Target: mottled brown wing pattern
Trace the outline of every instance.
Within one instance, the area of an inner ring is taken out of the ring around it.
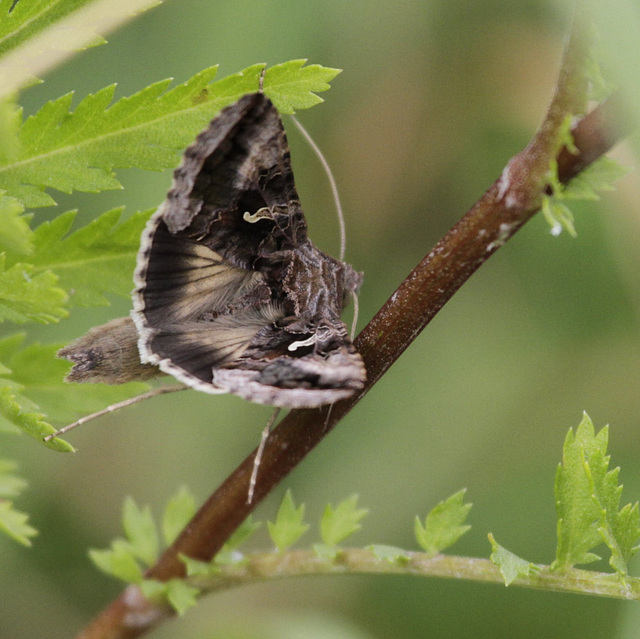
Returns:
[[[263,93],[248,95],[223,111],[185,152],[183,163],[174,173],[174,183],[165,201],[151,219],[142,237],[135,278],[133,317],[140,337],[138,344],[143,364],[152,364],[197,389],[212,393],[231,392],[258,403],[289,407],[309,407],[330,403],[352,394],[364,386],[365,372],[361,357],[350,342],[340,314],[349,296],[357,291],[363,277],[349,266],[321,252],[307,239],[306,224],[295,187],[285,133],[277,111]]]

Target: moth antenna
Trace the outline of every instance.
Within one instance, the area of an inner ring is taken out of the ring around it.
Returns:
[[[354,339],[357,327],[357,323],[359,314],[359,301],[358,294],[354,291],[352,291],[351,294],[353,302],[353,314],[351,327],[350,334],[350,339],[352,343]]]
[[[327,412],[326,420],[325,418],[324,428],[327,429],[332,411],[334,404],[335,403],[330,403]]]
[[[247,497],[247,504],[251,504],[253,499],[257,478],[259,468],[268,437],[271,431],[271,428],[277,417],[281,409],[276,407],[263,431],[261,435],[261,440],[255,456],[252,472],[250,479]]]
[[[93,420],[104,415],[132,405],[155,396],[189,389],[189,387],[182,385],[165,386],[161,386],[118,403],[110,405],[99,411],[83,417],[51,434],[44,437],[44,441],[49,441],[68,432],[76,427]]]
[[[330,167],[321,151],[310,135],[299,121],[291,114],[291,119],[309,144],[321,163],[329,181],[336,209],[340,232],[340,252],[339,257],[340,261],[344,261],[346,246],[346,232],[344,218],[336,182]]]
[[[264,79],[266,71],[266,66],[262,68],[261,74],[259,80],[259,92],[262,93],[263,89]]]

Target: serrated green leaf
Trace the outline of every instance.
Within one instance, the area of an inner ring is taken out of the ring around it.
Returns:
[[[17,158],[19,151],[19,131],[22,118],[22,111],[12,96],[0,101],[0,140],[2,140],[2,145],[0,145],[0,163],[13,161]]]
[[[187,555],[180,554],[180,560],[185,564],[186,574],[188,577],[201,576],[206,577],[218,575],[220,574],[221,570],[220,566],[215,564],[215,563],[198,560],[185,556]]]
[[[176,166],[182,151],[221,109],[249,92],[257,90],[263,65],[256,65],[214,83],[216,68],[206,69],[176,88],[167,91],[169,80],[158,82],[129,97],[121,99],[109,107],[115,87],[110,86],[84,98],[71,113],[71,94],[48,103],[36,114],[26,120],[20,131],[20,153],[14,161],[0,162],[0,187],[30,207],[51,205],[55,201],[44,189],[53,188],[63,192],[81,191],[96,192],[121,187],[112,172],[116,168],[137,167],[154,171]],[[265,77],[265,90],[285,112],[308,107],[321,100],[312,91],[327,90],[329,81],[338,71],[314,65],[303,67],[303,61],[294,61],[272,68],[269,83]]]
[[[600,520],[598,528],[599,533],[611,552],[609,563],[618,573],[624,576],[628,573],[628,562],[636,551],[636,545],[640,537],[640,520],[637,501],[634,505],[628,504],[619,511],[622,486],[618,484],[619,467],[608,471],[610,458],[597,449],[591,455],[587,461],[592,483],[593,497],[600,509]]]
[[[29,538],[36,535],[37,531],[27,523],[28,515],[16,510],[9,498],[18,496],[25,488],[27,484],[25,480],[15,474],[18,465],[13,461],[6,459],[0,459],[0,531],[27,547],[31,545]]]
[[[628,561],[639,549],[638,542],[640,535],[640,518],[638,502],[632,504],[627,504],[619,511],[612,526],[608,521],[606,525],[601,526],[599,530],[611,552],[609,563],[619,574],[624,575],[628,573]]]
[[[299,59],[286,62],[266,69],[264,80],[264,90],[281,113],[292,114],[297,109],[309,108],[323,101],[315,92],[327,91],[330,87],[329,82],[339,74],[342,70],[325,67],[315,64],[305,66],[307,59]]]
[[[138,584],[142,593],[147,599],[158,600],[166,600],[167,591],[168,589],[167,582],[163,582],[155,579],[144,579]]]
[[[555,197],[544,196],[542,202],[541,210],[546,220],[550,226],[552,235],[559,236],[563,229],[567,231],[572,237],[577,237],[577,233],[574,224],[574,218],[570,209]]]
[[[0,459],[0,498],[7,498],[16,497],[27,487],[27,482],[23,479],[15,474],[18,465],[12,460],[4,459]]]
[[[166,507],[163,516],[162,524],[163,538],[166,545],[171,545],[181,531],[187,524],[196,512],[196,506],[194,497],[186,487],[182,487],[176,495],[171,498]]]
[[[157,82],[130,97],[121,99],[108,109],[116,85],[108,86],[82,100],[73,113],[69,112],[73,95],[68,94],[44,105],[39,112],[25,121],[20,132],[20,155],[15,162],[0,166],[0,184],[30,207],[51,205],[55,202],[43,189],[50,187],[65,192],[80,191],[97,192],[121,187],[111,169],[137,166],[157,170],[176,165],[179,158],[178,152],[208,120],[201,112],[195,124],[193,116],[203,110],[203,105],[194,106],[193,98],[201,94],[217,72],[214,67],[199,74],[183,85],[163,94],[170,81]],[[191,128],[182,121],[184,117],[191,122]],[[192,91],[185,96],[185,85]]]
[[[38,271],[52,271],[59,279],[59,284],[71,293],[70,301],[79,306],[109,305],[109,301],[103,294],[107,292],[129,297],[132,287],[132,280],[141,234],[153,210],[136,213],[127,220],[120,222],[122,207],[105,213],[87,225],[68,235],[68,231],[76,215],[74,211],[66,212],[51,222],[45,222],[34,231],[33,238],[36,252],[31,261]]]
[[[238,547],[249,539],[261,526],[261,522],[254,522],[250,514],[245,520],[234,532],[213,559],[214,563],[220,565],[230,565],[246,563],[247,560],[243,553],[237,550]]]
[[[103,36],[120,24],[147,9],[160,4],[158,0],[22,0],[16,3],[12,0],[1,0],[0,8],[0,95],[6,95],[36,82],[45,72],[69,57],[73,53],[105,42]]]
[[[558,541],[556,559],[551,566],[552,570],[565,569],[577,564],[587,564],[600,558],[590,551],[603,541],[599,529],[602,517],[601,509],[594,496],[594,483],[589,463],[594,458],[600,466],[606,454],[608,439],[608,428],[604,428],[596,435],[591,421],[585,412],[582,421],[574,433],[571,428],[566,437],[563,449],[563,459],[556,472],[555,489],[556,508],[558,519],[557,529]]]
[[[391,563],[405,563],[409,561],[410,555],[406,550],[392,546],[376,544],[368,547],[378,559],[387,561]]]
[[[109,107],[115,87],[110,86],[84,98],[70,113],[72,95],[66,95],[45,105],[38,113],[26,120],[20,132],[20,153],[16,161],[0,164],[0,186],[29,206],[47,206],[54,202],[46,188],[54,188],[63,192],[82,191],[95,192],[121,187],[112,172],[116,168],[137,167],[154,171],[177,166],[181,152],[221,109],[246,93],[257,90],[262,65],[256,65],[214,83],[216,68],[206,69],[178,87],[167,91],[169,80],[158,82],[127,98],[121,99]],[[287,73],[286,81],[293,87],[295,78],[309,73],[305,68]],[[282,88],[276,80],[274,89]],[[297,105],[299,100],[292,98],[292,103]]]
[[[599,192],[615,191],[614,183],[625,176],[630,173],[632,169],[623,165],[618,161],[609,157],[603,156],[587,167],[566,184],[562,192],[562,197],[566,199],[600,200]]]
[[[24,323],[30,321],[36,321],[42,323],[56,322],[69,314],[64,307],[68,298],[66,292],[58,286],[58,277],[49,271],[36,273],[32,264],[17,263],[6,269],[6,255],[0,254],[0,321],[7,320],[16,323]]]
[[[175,578],[164,582],[148,579],[143,580],[140,584],[140,588],[144,596],[149,599],[162,600],[167,601],[178,614],[182,615],[190,608],[196,605],[200,590],[196,587],[190,586],[182,579]]]
[[[126,497],[123,508],[123,526],[132,554],[149,566],[156,562],[159,551],[159,539],[157,529],[150,510],[148,506],[140,509],[131,497]]]
[[[327,504],[322,518],[320,524],[320,531],[323,542],[328,546],[335,546],[352,534],[361,528],[360,521],[368,513],[368,509],[358,509],[357,506],[358,495],[353,495],[342,502],[334,509],[331,504]]]
[[[287,490],[283,498],[278,511],[275,522],[267,522],[269,534],[279,552],[283,552],[287,548],[292,545],[308,530],[309,525],[304,522],[305,507],[303,503],[299,508],[295,507],[292,496],[291,491]]]
[[[142,580],[143,575],[142,570],[132,551],[129,543],[121,539],[117,539],[112,542],[111,548],[107,550],[101,550],[93,549],[89,550],[89,557],[98,568],[107,574],[115,577],[125,582],[139,584]]]
[[[232,551],[246,541],[260,528],[261,524],[260,522],[254,522],[251,514],[234,532],[225,543],[220,551],[227,553]]]
[[[25,402],[25,398],[21,397],[15,390],[16,386],[11,384],[7,384],[5,380],[0,380],[0,414],[9,422],[15,425],[23,432],[48,447],[59,452],[73,452],[75,448],[60,438],[55,438],[50,441],[44,441],[44,437],[55,432],[54,428],[46,421],[41,413],[24,409],[20,404]]]
[[[38,531],[26,523],[28,520],[28,515],[14,509],[11,501],[7,501],[0,499],[0,531],[4,533],[25,546],[31,546],[31,542],[29,538],[38,534]]]
[[[463,489],[436,505],[427,515],[423,526],[417,516],[415,520],[415,533],[418,544],[429,554],[436,554],[452,545],[464,534],[470,529],[470,525],[464,525],[472,504],[464,504],[464,497],[467,489]]]
[[[188,585],[184,580],[178,579],[172,579],[167,582],[167,592],[166,596],[169,603],[179,615],[183,615],[187,610],[196,605],[200,591],[198,588]]]
[[[553,161],[549,176],[549,183],[554,196],[544,196],[541,208],[544,216],[551,228],[551,234],[558,237],[564,228],[573,237],[577,236],[574,224],[574,217],[572,211],[562,202],[566,200],[596,200],[600,199],[598,192],[615,190],[613,183],[627,174],[631,170],[616,161],[606,157],[602,157],[583,170],[567,184],[561,184],[557,175],[557,162]]]
[[[491,561],[499,568],[507,587],[518,577],[526,577],[540,571],[535,565],[519,557],[498,544],[495,540],[492,534],[488,535],[492,548]]]
[[[6,196],[0,195],[0,251],[18,258],[30,255],[33,251],[32,236],[32,232],[29,226],[29,221],[32,217],[23,215],[24,209],[20,203],[16,199]]]

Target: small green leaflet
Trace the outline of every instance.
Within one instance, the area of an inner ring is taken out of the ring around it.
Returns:
[[[567,231],[571,237],[577,237],[577,233],[575,229],[573,212],[555,197],[544,196],[542,202],[541,210],[545,219],[551,228],[550,231],[552,236],[559,236],[563,229]]]
[[[14,461],[0,458],[0,498],[4,498],[4,499],[16,497],[26,488],[28,482],[14,474],[17,469],[17,465]]]
[[[505,582],[505,586],[509,586],[517,577],[526,577],[539,571],[538,567],[531,563],[517,556],[498,544],[495,540],[492,534],[488,535],[492,548],[491,561],[499,568]]]
[[[26,546],[31,546],[31,542],[29,538],[38,534],[36,529],[27,524],[28,515],[14,509],[12,502],[0,500],[0,531],[22,544]]]
[[[14,96],[0,100],[0,139],[3,143],[0,147],[0,163],[3,163],[15,160],[19,153],[19,131],[22,119],[22,111],[14,101]]]
[[[214,562],[208,562],[197,560],[181,554],[180,559],[185,565],[186,573],[187,577],[209,577],[218,575],[221,571],[220,566]]]
[[[632,168],[624,166],[618,161],[608,157],[604,156],[591,164],[564,186],[562,193],[563,198],[567,199],[600,200],[599,192],[607,192],[616,191],[614,183],[626,176],[632,171]]]
[[[575,433],[570,429],[565,440],[562,463],[558,466],[555,485],[556,508],[558,516],[558,543],[556,557],[551,570],[565,569],[577,564],[586,564],[600,558],[590,551],[604,541],[611,552],[610,565],[620,574],[626,574],[628,561],[637,549],[636,545],[640,536],[640,519],[637,504],[628,504],[619,510],[622,486],[618,486],[619,469],[609,470],[609,458],[606,454],[608,439],[608,431],[606,427],[596,434],[591,419],[585,414]]]
[[[244,560],[242,554],[237,551],[238,547],[249,539],[261,526],[261,522],[254,522],[250,515],[232,534],[227,541],[213,559],[214,562],[220,564],[233,564]]]
[[[267,522],[269,534],[279,552],[282,552],[297,541],[309,528],[309,524],[304,523],[304,518],[305,508],[304,504],[296,508],[292,496],[291,491],[288,489],[283,498],[278,511],[275,522]]]
[[[143,579],[143,569],[156,563],[160,550],[160,543],[157,526],[148,506],[140,509],[132,498],[126,498],[123,508],[123,523],[126,539],[115,539],[108,550],[90,550],[89,555],[94,564],[103,572],[129,583],[138,584],[146,597],[165,600],[181,615],[196,603],[199,589],[188,584],[182,579],[172,579],[166,582]],[[170,499],[163,513],[162,525],[164,540],[167,546],[174,540],[179,531],[177,527],[186,525],[195,510],[194,497],[184,488]],[[196,572],[195,564],[206,565],[184,557],[185,562]],[[207,569],[207,574],[212,574],[213,570]]]
[[[195,500],[193,496],[186,487],[182,487],[175,496],[171,498],[166,507],[163,515],[162,524],[163,537],[165,545],[170,545],[176,538],[179,533],[187,524],[196,512]]]
[[[305,67],[306,59],[298,59],[268,68],[265,73],[264,84],[265,92],[273,102],[277,109],[284,114],[292,114],[297,109],[309,108],[323,101],[316,93],[330,89],[329,82],[339,74],[341,70],[321,66],[316,64]]]
[[[597,528],[601,512],[593,498],[593,484],[588,462],[593,453],[598,449],[602,456],[606,451],[608,436],[607,428],[602,429],[596,437],[591,420],[585,415],[575,434],[571,428],[565,439],[563,450],[563,459],[556,472],[555,489],[556,509],[558,517],[558,544],[554,569],[567,568],[577,564],[585,564],[598,560],[599,556],[588,552],[603,541]]]
[[[140,586],[145,597],[152,599],[165,599],[179,615],[183,615],[187,610],[196,605],[198,596],[201,591],[197,588],[189,585],[182,579],[177,578],[162,582],[155,580],[143,580]]]
[[[26,486],[25,480],[15,475],[16,465],[14,461],[0,459],[0,531],[27,547],[31,545],[30,537],[37,535],[37,531],[27,523],[28,515],[14,509],[10,498],[18,496]]]
[[[17,199],[0,195],[0,252],[19,259],[29,255],[33,252],[32,232],[29,225],[31,216],[23,216],[24,208]]]
[[[153,210],[136,213],[124,221],[120,222],[123,208],[117,208],[105,213],[87,225],[68,235],[76,214],[75,210],[64,213],[51,222],[42,223],[33,233],[33,241],[36,251],[31,260],[37,271],[54,272],[58,279],[58,283],[70,293],[70,301],[77,306],[110,305],[104,293],[113,293],[129,298],[132,286],[132,275],[139,246],[141,233]]]
[[[617,161],[607,157],[602,157],[595,161],[565,185],[561,184],[557,177],[557,164],[554,160],[551,168],[550,179],[553,195],[543,197],[541,208],[544,216],[551,228],[552,235],[557,236],[565,229],[573,238],[577,236],[574,224],[574,215],[563,200],[600,200],[598,192],[615,191],[613,183],[630,173],[630,168],[623,166]]]
[[[145,565],[150,566],[156,561],[159,553],[159,547],[160,543],[157,528],[149,507],[139,508],[135,502],[131,497],[127,497],[124,503],[123,510],[123,528],[126,535],[130,550],[134,557],[142,561]]]
[[[240,72],[213,83],[217,68],[206,69],[172,90],[167,90],[171,80],[160,81],[129,97],[121,99],[112,104],[115,85],[106,87],[94,94],[86,96],[71,113],[72,93],[43,105],[39,112],[25,121],[20,131],[20,154],[12,161],[6,159],[0,163],[0,188],[32,207],[53,205],[55,201],[45,189],[51,188],[68,193],[75,191],[98,192],[121,187],[112,171],[116,168],[136,167],[151,170],[160,170],[176,166],[182,151],[208,123],[219,110],[249,92],[257,90],[263,65],[255,65]],[[283,111],[307,107],[320,100],[313,92],[329,89],[328,81],[339,71],[315,65],[303,67],[304,61],[294,61],[269,68],[263,89]]]
[[[360,522],[364,516],[368,514],[368,509],[361,508],[357,508],[358,495],[354,495],[342,501],[334,510],[331,504],[327,504],[322,518],[320,524],[321,537],[325,545],[332,547],[336,546],[346,538],[361,528]]]
[[[62,439],[56,438],[48,442],[43,441],[44,437],[56,431],[46,420],[41,413],[23,408],[22,404],[29,404],[28,400],[20,395],[15,386],[6,382],[6,380],[0,380],[0,417],[15,425],[22,431],[46,446],[60,452],[73,452],[73,447]]]
[[[0,321],[8,321],[21,324],[30,321],[36,321],[42,323],[56,322],[68,315],[67,311],[64,306],[68,298],[67,293],[58,286],[58,277],[49,271],[37,273],[33,265],[24,263],[17,263],[7,268],[5,254],[0,254]]]
[[[104,550],[91,549],[89,555],[94,564],[104,572],[117,578],[130,583],[141,583],[143,571],[140,562],[147,566],[155,562],[158,555],[159,540],[156,527],[148,507],[139,509],[132,498],[126,498],[123,508],[123,526],[127,539],[117,538],[112,542],[110,549]]]
[[[415,520],[415,533],[417,542],[427,553],[435,555],[452,545],[464,534],[469,530],[470,526],[464,524],[472,504],[464,504],[464,497],[467,489],[463,489],[436,505],[426,516],[424,526],[417,516]]]
[[[93,562],[104,572],[125,581],[138,584],[142,579],[142,569],[141,564],[147,567],[155,563],[159,555],[160,549],[160,543],[157,525],[148,506],[140,508],[130,496],[123,503],[123,528],[126,538],[117,538],[112,542],[110,550],[91,550],[89,554]],[[163,518],[164,522],[170,521],[169,529],[175,523],[174,519],[176,510],[184,512],[186,502],[193,499],[185,489],[183,489],[170,500],[165,510]]]
[[[116,538],[106,550],[90,550],[89,555],[94,564],[105,573],[129,583],[138,584],[146,597],[164,599],[180,614],[195,604],[200,590],[181,579],[173,579],[166,582],[143,579],[143,570],[156,562],[161,549],[157,526],[148,506],[140,509],[132,498],[126,498],[123,507],[123,527],[126,538]],[[210,577],[220,573],[219,564],[236,564],[245,561],[241,554],[234,549],[245,540],[261,525],[253,523],[250,516],[236,531],[212,562],[204,562],[182,556],[188,576]],[[170,545],[180,531],[188,522],[195,510],[195,500],[186,488],[182,488],[168,503],[163,513],[162,527],[165,546]]]
[[[131,551],[131,548],[128,542],[122,539],[115,539],[112,543],[110,549],[106,550],[89,549],[89,557],[98,568],[107,574],[117,578],[128,583],[140,583],[142,579],[142,570]]]
[[[13,198],[0,194],[0,321],[10,321],[16,323],[35,321],[44,323],[55,322],[68,315],[64,306],[68,299],[67,294],[60,286],[56,275],[49,271],[40,271],[33,266],[31,256],[34,252],[33,234],[29,226],[31,215],[23,215],[24,209],[20,202]]]

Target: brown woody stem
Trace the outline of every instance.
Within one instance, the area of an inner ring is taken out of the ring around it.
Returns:
[[[566,50],[558,85],[544,122],[529,145],[509,162],[503,173],[481,198],[414,269],[357,338],[355,344],[365,360],[368,377],[367,385],[360,394],[329,407],[290,411],[267,440],[252,503],[247,505],[247,493],[253,466],[254,451],[208,499],[174,543],[148,572],[146,577],[163,580],[184,576],[185,570],[180,555],[208,561],[219,551],[225,541],[256,506],[331,430],[362,398],[413,341],[442,307],[479,267],[538,211],[548,184],[548,172],[553,160],[557,158],[561,181],[567,181],[607,151],[627,133],[626,128],[612,129],[611,104],[603,104],[579,121],[573,131],[577,154],[560,149],[565,118],[580,111],[584,97],[584,82],[581,70],[582,48],[574,36]],[[171,613],[167,608],[131,595],[133,589],[129,589],[105,609],[79,636],[83,639],[139,637]]]

